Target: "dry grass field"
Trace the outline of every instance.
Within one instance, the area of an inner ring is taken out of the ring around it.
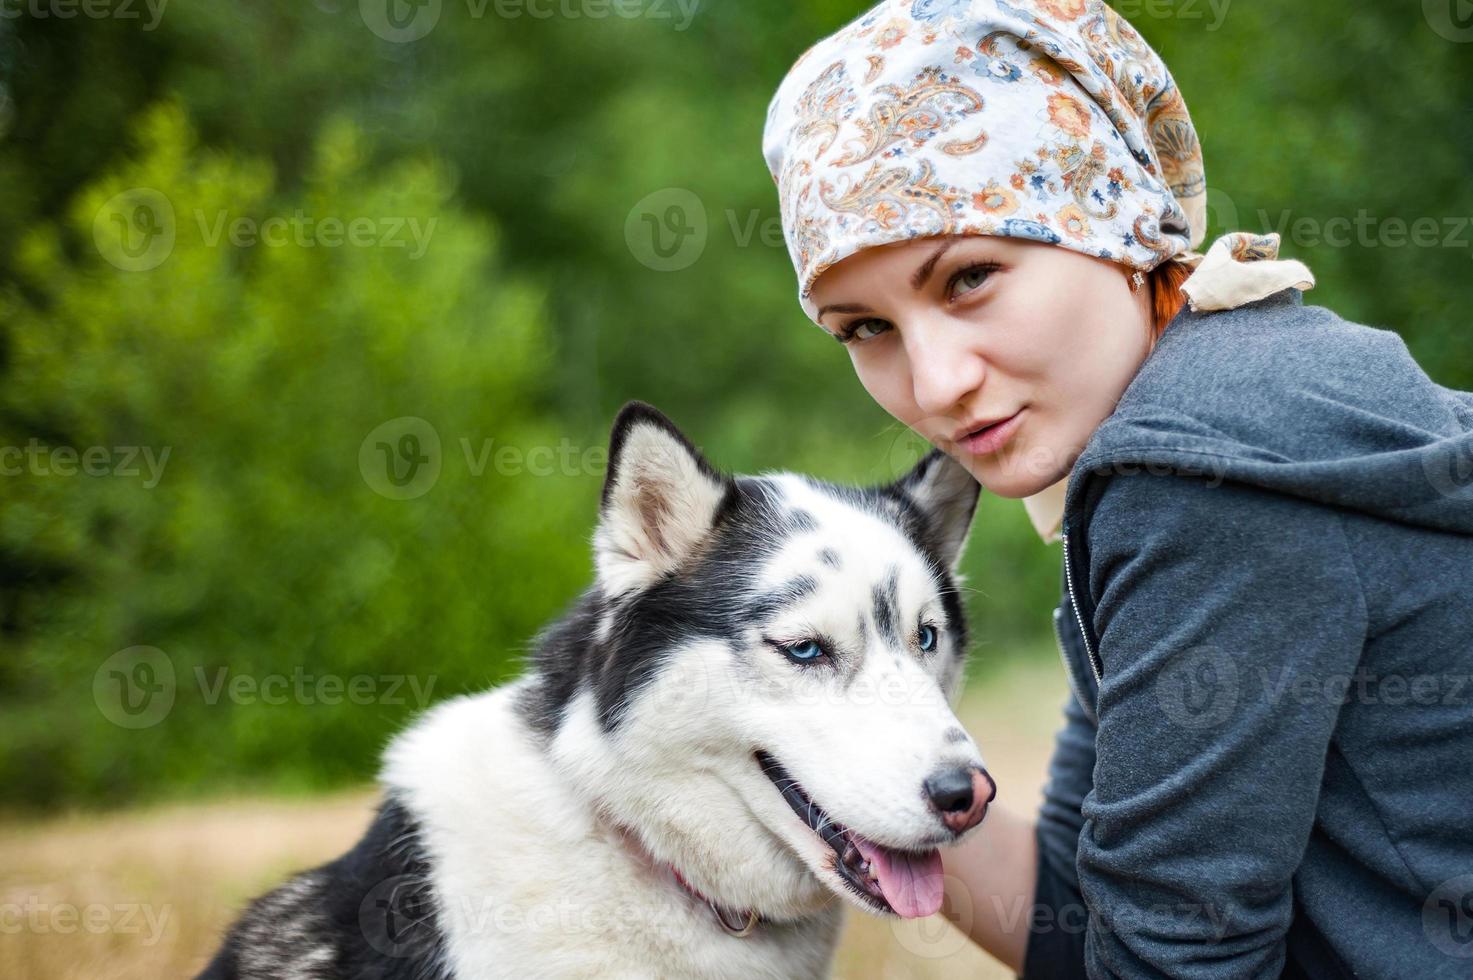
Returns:
[[[304,801],[231,800],[35,822],[0,824],[0,977],[4,980],[164,980],[191,976],[205,964],[240,905],[292,871],[320,863],[347,848],[363,830],[375,800],[371,790]],[[964,695],[962,718],[979,739],[1005,804],[1030,809],[1037,804],[1052,735],[1066,688],[1058,661],[1040,657],[1037,662],[999,672]],[[980,952],[939,916],[895,924],[851,911],[834,976],[850,980],[926,980],[1007,977],[1012,974]]]

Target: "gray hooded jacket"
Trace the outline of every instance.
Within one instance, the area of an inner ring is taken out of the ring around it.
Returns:
[[[1234,311],[1178,314],[1071,472],[1064,519],[1064,596],[1054,620],[1074,693],[1066,707],[1037,830],[1041,861],[1024,977],[1473,977],[1473,396],[1432,383],[1394,332],[1353,324],[1287,290]]]

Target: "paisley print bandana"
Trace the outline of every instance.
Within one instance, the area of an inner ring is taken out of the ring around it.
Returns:
[[[1278,236],[1235,233],[1220,238],[1207,257],[1194,251],[1205,236],[1207,191],[1200,144],[1181,94],[1162,60],[1127,22],[1099,0],[887,0],[803,53],[769,104],[762,149],[778,190],[785,239],[799,279],[799,302],[816,323],[811,286],[826,269],[864,248],[916,238],[961,234],[997,235],[1050,243],[1146,272],[1175,257],[1197,269],[1183,287],[1194,309],[1224,309],[1262,298],[1288,286],[1311,287],[1314,278],[1301,263],[1277,260]]]

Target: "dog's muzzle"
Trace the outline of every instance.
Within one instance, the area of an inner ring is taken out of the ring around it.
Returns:
[[[756,754],[758,764],[797,815],[835,852],[835,870],[851,891],[872,908],[911,919],[939,912],[943,897],[943,869],[939,852],[933,848],[918,851],[887,847],[870,840],[833,819],[770,754],[759,750]],[[996,788],[986,772],[976,767],[933,774],[925,783],[926,798],[948,830],[957,836],[980,823]]]

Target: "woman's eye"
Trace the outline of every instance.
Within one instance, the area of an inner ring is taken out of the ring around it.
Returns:
[[[918,638],[920,647],[923,652],[930,652],[935,649],[937,638],[936,630],[931,625],[922,625],[919,631]]]
[[[955,277],[952,282],[953,287],[952,294],[953,298],[967,293],[983,285],[996,267],[991,265],[977,265],[964,270]]]
[[[884,332],[889,329],[889,324],[885,321],[877,319],[868,319],[866,320],[858,321],[848,327],[839,339],[844,343],[867,340]]]
[[[797,643],[788,645],[783,648],[784,652],[791,658],[798,661],[812,661],[824,655],[824,648],[814,640],[807,640]]]

